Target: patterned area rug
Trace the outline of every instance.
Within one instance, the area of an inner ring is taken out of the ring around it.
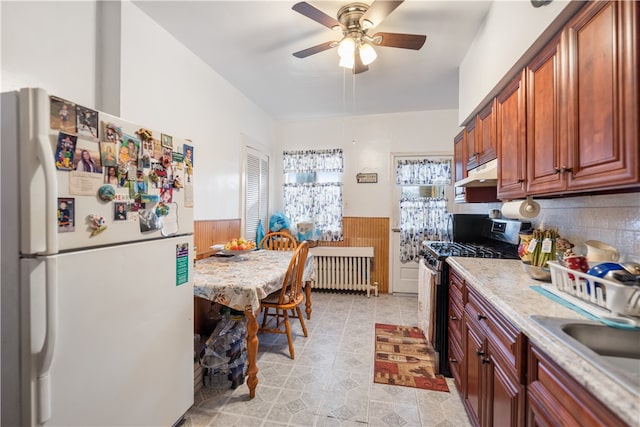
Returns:
[[[380,324],[375,324],[376,341],[375,346],[374,383],[390,384],[439,391],[449,392],[444,376],[435,374],[435,353],[431,344],[427,342],[421,330],[415,327]]]

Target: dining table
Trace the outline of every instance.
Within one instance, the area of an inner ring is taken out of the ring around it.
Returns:
[[[194,270],[194,296],[201,298],[244,312],[247,319],[247,383],[250,398],[254,398],[258,380],[257,354],[259,341],[257,335],[259,329],[257,320],[260,310],[260,301],[273,292],[281,289],[294,251],[264,250],[260,249],[231,255],[227,254],[217,254],[197,261]],[[305,262],[303,280],[306,295],[305,310],[309,319],[312,311],[311,298],[311,283],[315,278],[315,266],[313,255],[309,253]]]

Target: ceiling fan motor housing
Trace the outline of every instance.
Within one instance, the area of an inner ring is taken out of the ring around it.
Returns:
[[[361,39],[366,33],[367,27],[360,24],[360,18],[365,14],[369,7],[366,3],[351,3],[340,8],[337,14],[338,21],[342,24],[343,28],[342,29],[344,36],[349,36],[357,40]]]

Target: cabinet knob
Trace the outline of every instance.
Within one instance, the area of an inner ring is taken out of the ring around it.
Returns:
[[[453,358],[451,358],[449,359],[450,363],[454,364],[452,363],[458,363],[457,359]]]
[[[479,320],[483,320],[488,318],[484,315],[480,313],[477,314],[477,319]]]
[[[479,357],[480,356],[484,355],[486,353],[482,350],[478,349],[477,348],[476,353]]]
[[[557,174],[561,173],[561,169],[556,166],[554,168],[554,173]]]
[[[522,183],[526,180],[522,179],[519,179],[518,178],[517,183]]]
[[[490,363],[490,359],[488,358],[483,358],[481,361],[482,364],[488,364]]]
[[[450,315],[450,320],[458,320],[457,316],[452,315],[451,317]]]
[[[568,168],[564,166],[560,168],[560,173],[572,172],[572,168]]]

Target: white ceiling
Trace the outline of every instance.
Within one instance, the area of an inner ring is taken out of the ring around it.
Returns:
[[[295,1],[159,1],[138,0],[134,2],[137,6],[261,108],[276,119],[399,112],[444,109],[456,109],[458,105],[458,67],[476,33],[482,24],[492,1],[459,1],[407,0],[368,34],[380,31],[428,35],[424,46],[420,51],[377,46],[378,59],[369,66],[369,71],[356,75],[338,66],[337,49],[331,49],[299,60],[292,53],[327,41],[338,40],[341,35],[292,10]],[[310,0],[310,4],[333,17],[347,2]]]

